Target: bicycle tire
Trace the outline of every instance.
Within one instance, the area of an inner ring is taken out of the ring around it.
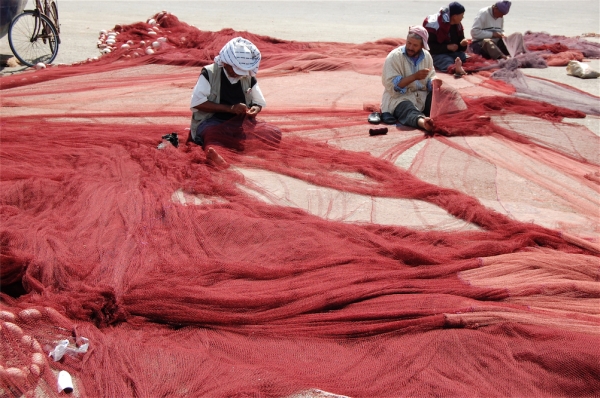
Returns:
[[[45,2],[45,6],[44,13],[48,18],[50,18],[54,25],[58,34],[60,35],[60,27],[58,10],[56,1],[54,0],[49,0],[51,1],[46,0]],[[59,44],[60,42],[60,37],[59,39]]]
[[[22,63],[28,66],[33,66],[41,62],[45,64],[51,63],[56,57],[58,53],[59,42],[58,33],[51,20],[47,17],[36,10],[27,10],[13,19],[9,26],[8,37],[9,44],[12,51],[16,58]]]
[[[51,4],[51,12],[54,19],[55,27],[57,31],[58,34],[60,35],[60,26],[58,10],[57,2],[56,1],[52,1]],[[59,44],[60,42],[60,37],[59,38]]]

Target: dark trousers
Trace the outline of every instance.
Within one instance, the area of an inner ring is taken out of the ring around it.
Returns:
[[[419,111],[411,101],[403,101],[397,105],[394,110],[393,114],[400,124],[413,127],[418,128],[418,119],[426,116],[429,117],[431,108],[432,93],[428,92],[426,100],[425,105],[423,112]]]
[[[204,134],[206,129],[210,127],[217,126],[223,123],[224,121],[213,116],[212,116],[199,124],[195,133],[195,139],[192,140],[200,146],[204,146]]]
[[[480,55],[487,59],[491,59],[491,57],[489,53],[482,48],[483,41],[478,41],[476,42],[472,42],[471,45],[471,51],[476,54]],[[508,50],[503,40],[495,40],[495,44],[498,49],[506,56],[510,55]]]
[[[454,65],[456,57],[460,58],[463,63],[465,62],[467,58],[465,52],[458,51],[450,53],[442,54],[431,54],[433,59],[434,67],[439,70],[443,72],[447,72],[449,66]]]
[[[221,146],[240,151],[242,151],[249,145],[262,144],[273,147],[278,146],[282,136],[281,130],[277,126],[248,117],[238,115],[228,120],[222,120],[213,116],[199,124],[196,131],[194,142],[199,145],[205,148],[212,145]]]

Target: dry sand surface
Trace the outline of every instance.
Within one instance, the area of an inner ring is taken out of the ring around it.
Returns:
[[[363,43],[389,37],[404,37],[408,26],[420,23],[426,15],[436,12],[443,2],[428,0],[396,1],[345,1],[341,0],[319,1],[180,1],[116,1],[58,0],[61,25],[61,46],[55,63],[70,64],[100,55],[96,44],[100,30],[113,28],[116,24],[128,24],[146,20],[158,12],[166,10],[176,15],[182,20],[203,30],[215,31],[228,28],[289,40]],[[506,32],[545,31],[553,34],[571,36],[600,32],[600,3],[596,1],[539,1],[524,0],[513,2],[510,14],[505,18]],[[565,83],[600,97],[600,79],[585,80],[566,75],[565,67],[552,67],[545,69],[523,69],[526,74]],[[463,24],[467,30],[477,11],[491,3],[487,1],[462,0],[466,10]],[[12,56],[6,36],[0,40],[0,57],[5,58]],[[25,72],[24,67],[0,68],[1,75]],[[600,70],[600,60],[589,60],[591,69]],[[599,131],[598,120],[587,121],[595,131]],[[32,8],[34,3],[30,0],[26,8]],[[588,38],[595,41],[599,38]],[[235,12],[241,9],[245,12]]]
[[[409,25],[420,24],[425,16],[435,12],[445,2],[437,1],[288,1],[144,1],[59,0],[62,45],[56,62],[69,64],[99,55],[96,43],[100,29],[110,29],[116,25],[144,21],[162,10],[170,11],[182,20],[203,30],[217,31],[226,27],[288,40],[362,43],[388,37],[404,37]],[[516,0],[506,22],[506,32],[545,31],[550,33],[571,36],[600,31],[599,1],[534,1]],[[469,226],[425,205],[411,213],[394,210],[402,205],[409,209],[416,204],[395,204],[391,199],[372,204],[365,210],[361,207],[365,199],[355,194],[343,205],[356,207],[355,221],[369,218],[377,204],[379,219],[369,221],[387,224],[420,225],[424,216],[449,229],[468,229]],[[311,203],[310,187],[288,190],[296,182],[268,175],[255,170],[240,170],[248,180],[262,181],[270,192],[283,192],[279,204],[289,205],[293,203],[319,216],[336,218],[335,211],[326,213]],[[158,99],[170,106],[187,108],[190,88],[197,71],[170,66],[151,65],[143,67],[146,73],[155,69],[159,72],[172,69],[174,76],[183,72],[188,79],[175,89],[169,86],[168,90],[155,92]],[[523,70],[526,74],[562,82],[600,97],[600,79],[584,80],[568,76],[564,67]],[[357,100],[349,105],[358,106],[367,98],[374,101],[380,98],[382,87],[378,76],[359,75],[356,91],[347,96],[346,101]],[[74,93],[71,99],[79,111],[90,111],[97,107],[123,107],[129,101],[136,101],[138,93],[114,86],[110,94],[120,97],[118,103],[98,102],[87,104]],[[318,86],[320,71],[306,75],[286,77],[288,86],[296,84],[300,86],[315,79],[313,91],[328,89]],[[461,1],[467,8],[464,25],[468,29],[476,11],[492,1]],[[284,95],[265,78],[260,84],[267,97],[277,102],[277,95]],[[26,106],[8,108],[11,115],[36,114],[36,103]],[[599,135],[600,123],[598,118],[589,117],[581,121]],[[312,390],[293,397],[332,397],[327,392]],[[21,67],[10,68],[4,67],[0,74],[30,73]],[[0,54],[6,56],[11,53],[5,37],[0,40]],[[395,139],[391,134],[381,139],[383,150],[392,145],[390,140]],[[339,78],[357,79],[356,73],[338,73]],[[596,70],[600,68],[599,60],[590,60],[590,66]],[[322,190],[321,197],[334,197],[336,193]],[[174,199],[185,202],[181,193],[175,191]],[[443,76],[447,84],[454,84],[452,76]],[[393,210],[402,215],[402,222],[396,220]],[[135,70],[122,70],[116,73],[135,73]],[[457,84],[470,84],[470,77]],[[559,210],[548,216],[559,218]],[[543,225],[545,219],[539,217],[538,222]],[[76,76],[69,78],[75,80],[83,77]],[[397,165],[404,167],[400,158]],[[59,83],[48,82],[49,87]],[[565,213],[565,219],[573,216]],[[288,195],[288,191],[299,196]],[[73,396],[79,396],[77,389]],[[102,86],[97,89],[102,94]]]
[[[426,0],[400,1],[230,1],[118,1],[58,0],[61,25],[61,46],[56,62],[69,64],[99,55],[96,43],[100,29],[110,29],[118,24],[127,24],[146,20],[156,13],[165,10],[174,14],[182,20],[203,30],[216,31],[227,28],[275,37],[280,39],[303,41],[326,41],[359,43],[372,41],[387,37],[405,37],[408,26],[422,23],[425,16],[436,12],[445,2]],[[599,33],[600,29],[599,3],[595,1],[532,1],[523,0],[513,2],[510,14],[506,17],[505,28],[507,32],[544,31],[558,35],[575,36],[591,32]],[[463,26],[468,29],[477,11],[492,2],[462,0],[466,10]],[[0,54],[10,56],[11,52],[6,36],[0,40]],[[12,73],[23,68],[4,68],[1,73]],[[34,3],[30,0],[26,8],[32,8]]]

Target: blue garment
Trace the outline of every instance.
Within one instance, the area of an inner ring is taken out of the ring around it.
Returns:
[[[209,127],[218,125],[224,123],[224,120],[218,118],[213,115],[213,116],[203,121],[198,125],[195,136],[194,142],[200,146],[204,146],[204,134],[205,130]]]
[[[455,60],[457,57],[460,58],[463,63],[466,61],[467,57],[465,53],[461,51],[454,52],[445,54],[432,54],[433,61],[435,68],[443,72],[447,72],[448,68],[455,63]]]
[[[423,50],[421,50],[416,58],[411,57],[406,54],[406,46],[402,46],[400,49],[401,53],[411,62],[412,66],[412,74],[416,73],[419,70],[418,65],[422,62],[425,57]],[[399,84],[404,77],[398,74],[392,81],[394,85],[394,90],[401,93],[401,94],[405,94],[407,90],[407,86],[403,88],[399,87]],[[429,78],[426,83],[428,92],[432,91],[431,79]],[[420,82],[420,81],[415,81],[418,90],[424,88]]]
[[[264,144],[271,147],[276,147],[281,140],[282,132],[277,126],[248,117],[244,115],[236,115],[232,118],[228,120],[223,120],[213,116],[203,121],[198,125],[194,142],[204,148],[207,145],[216,145],[230,148],[239,151],[243,151],[245,146],[245,142],[252,140],[259,140]]]

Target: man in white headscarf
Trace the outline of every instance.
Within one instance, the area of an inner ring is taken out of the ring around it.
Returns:
[[[208,159],[222,165],[226,161],[214,150],[213,145],[229,146],[232,141],[244,139],[244,133],[240,131],[239,136],[232,136],[232,123],[227,124],[227,128],[222,129],[223,135],[229,135],[219,140],[215,135],[215,131],[219,131],[218,126],[230,120],[239,120],[240,129],[245,117],[254,119],[266,104],[264,97],[258,85],[256,77],[261,59],[261,53],[253,43],[241,37],[236,37],[228,42],[221,50],[214,63],[203,68],[193,92],[190,107],[192,112],[191,131],[191,140],[205,148]],[[273,130],[273,126],[269,126],[271,130],[270,135],[278,143],[282,132]],[[206,135],[209,131],[211,135],[211,142],[206,142]]]

